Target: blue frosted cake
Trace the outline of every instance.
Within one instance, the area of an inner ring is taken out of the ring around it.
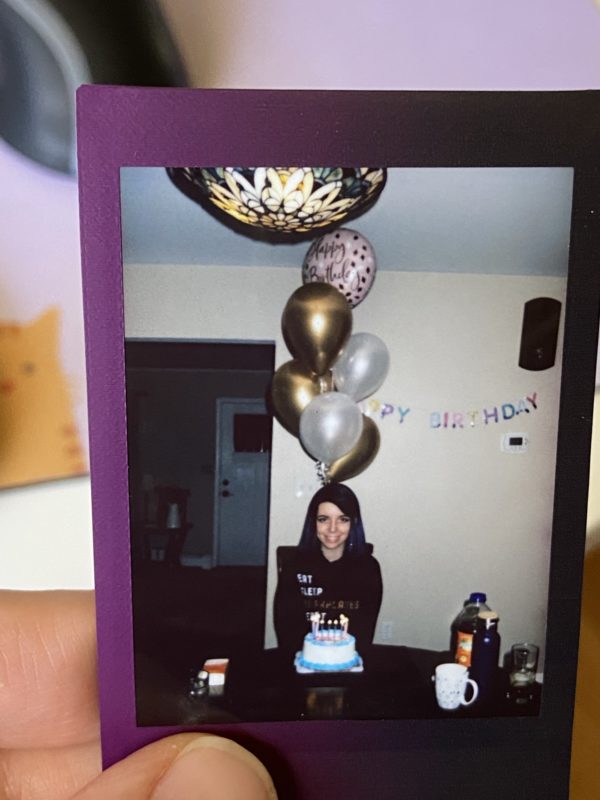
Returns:
[[[339,621],[325,621],[324,616],[315,612],[311,617],[312,629],[304,638],[302,651],[298,655],[296,659],[296,667],[303,670],[322,671],[340,671],[351,670],[360,666],[362,662],[356,650],[356,642],[355,637],[348,633],[348,618],[341,614]]]

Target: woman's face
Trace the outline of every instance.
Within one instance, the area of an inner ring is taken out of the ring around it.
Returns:
[[[317,537],[320,543],[323,554],[330,561],[336,560],[341,557],[350,532],[351,520],[341,509],[331,502],[324,502],[319,504],[317,511],[316,526]]]

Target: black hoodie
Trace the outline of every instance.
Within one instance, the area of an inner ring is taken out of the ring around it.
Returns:
[[[376,559],[368,554],[360,556],[345,554],[339,559],[331,562],[326,559],[320,550],[309,551],[297,549],[280,573],[274,601],[274,621],[279,647],[291,653],[301,650],[304,636],[311,630],[310,614],[315,611],[325,614],[325,619],[335,621],[343,613],[349,620],[349,633],[356,636],[358,653],[372,643],[382,597],[382,584],[380,568]]]

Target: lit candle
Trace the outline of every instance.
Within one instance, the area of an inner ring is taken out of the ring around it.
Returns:
[[[310,620],[312,624],[312,632],[313,638],[318,639],[318,631],[319,627],[320,615],[318,612],[313,612],[310,617]]]

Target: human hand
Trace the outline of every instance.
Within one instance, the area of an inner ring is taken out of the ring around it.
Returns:
[[[275,800],[276,793],[266,769],[251,753],[230,740],[208,734],[184,734],[168,737],[143,748],[104,772],[100,772],[100,747],[96,676],[96,655],[93,592],[22,592],[0,591],[0,800],[121,800]]]

